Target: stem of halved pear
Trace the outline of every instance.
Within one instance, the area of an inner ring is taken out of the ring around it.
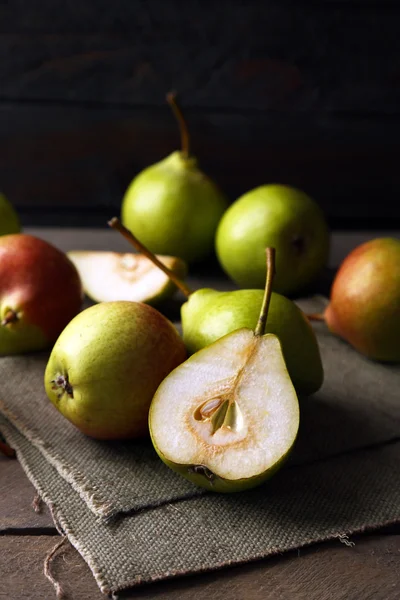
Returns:
[[[266,250],[266,279],[265,290],[260,314],[255,330],[255,335],[260,336],[264,335],[267,319],[270,301],[272,292],[272,288],[273,278],[275,274],[275,248],[268,247]]]
[[[144,255],[150,260],[169,277],[172,282],[181,290],[186,297],[189,297],[194,291],[188,286],[170,269],[165,265],[133,235],[133,233],[124,226],[117,217],[113,217],[108,223],[109,226],[123,235],[130,243],[133,247]]]
[[[188,129],[187,124],[184,118],[182,111],[177,102],[177,96],[176,92],[170,91],[166,97],[167,101],[171,108],[178,123],[180,131],[181,139],[181,151],[185,159],[189,158],[189,154],[190,146],[189,141],[190,141]]]

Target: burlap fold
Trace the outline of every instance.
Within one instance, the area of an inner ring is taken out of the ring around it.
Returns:
[[[131,515],[120,515],[108,521],[99,520],[80,497],[31,443],[0,415],[0,427],[10,444],[17,449],[18,457],[31,480],[51,509],[57,524],[87,562],[101,590],[105,593],[115,592],[124,588],[177,575],[206,571],[250,561],[322,541],[372,529],[400,521],[400,441],[377,448],[353,452],[345,456],[328,459],[320,463],[287,468],[279,473],[267,484],[250,492],[228,495],[205,494],[201,497],[172,502]]]

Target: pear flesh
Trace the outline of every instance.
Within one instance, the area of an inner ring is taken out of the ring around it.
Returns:
[[[177,289],[168,276],[145,256],[138,253],[123,253],[104,251],[69,251],[68,256],[79,272],[86,295],[96,302],[127,301],[143,302],[154,304],[173,294]],[[175,256],[160,256],[156,257],[166,266],[180,277],[185,277],[187,270],[186,263]]]
[[[295,441],[299,426],[299,407],[296,392],[287,371],[279,340],[273,333],[258,337],[251,329],[243,328],[221,338],[211,345],[199,351],[169,374],[159,387],[152,401],[149,414],[150,433],[156,450],[160,457],[168,466],[196,484],[214,491],[226,492],[239,491],[258,485],[274,473],[288,454]]]

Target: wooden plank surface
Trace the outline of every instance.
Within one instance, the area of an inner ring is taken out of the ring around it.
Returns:
[[[193,106],[286,111],[326,111],[399,113],[399,65],[400,39],[398,35],[399,6],[395,3],[347,2],[297,2],[221,0],[206,7],[198,1],[126,0],[88,0],[84,3],[56,3],[46,0],[38,4],[23,0],[0,4],[0,72],[1,82],[0,99],[21,101],[50,99],[63,102],[119,103],[130,105],[161,105],[166,88],[176,86],[183,92],[186,104]]]
[[[355,546],[349,547],[338,541],[248,565],[226,569],[220,572],[162,582],[120,593],[119,598],[157,600],[282,600],[398,600],[400,575],[400,535],[371,535],[354,538]],[[54,590],[43,574],[43,563],[47,555],[60,538],[56,536],[43,536],[38,537],[32,536],[0,536],[0,598],[16,600],[55,598]],[[72,600],[99,600],[105,596],[100,593],[86,564],[72,546],[65,545],[52,563],[52,572]]]
[[[357,229],[370,225],[390,227],[399,216],[399,203],[392,201],[400,191],[397,169],[400,133],[400,118],[386,119],[364,116],[351,119],[330,115],[223,114],[212,111],[207,113],[193,112],[188,114],[193,141],[193,151],[198,157],[201,168],[221,186],[230,202],[249,189],[267,183],[282,183],[298,187],[313,196],[324,210],[331,226]],[[64,226],[68,225],[101,226],[110,213],[119,213],[123,195],[131,179],[144,168],[160,160],[179,147],[177,128],[168,108],[156,109],[111,109],[73,106],[65,108],[43,104],[33,106],[7,104],[0,106],[0,187],[19,210],[24,224]]]
[[[26,232],[39,237],[51,243],[63,251],[76,250],[106,250],[118,252],[129,252],[131,248],[130,244],[120,235],[108,227],[105,221],[100,228],[86,228],[78,230],[74,228],[27,227]],[[335,269],[349,252],[358,245],[376,237],[388,236],[400,238],[400,229],[381,230],[373,228],[364,231],[352,232],[334,230],[331,235],[331,250],[328,265],[331,269]],[[226,289],[234,289],[235,285],[216,264],[207,265],[195,265],[191,270],[191,276],[195,271],[201,278],[207,277],[207,285],[221,289],[221,285]],[[194,281],[192,286],[196,289],[202,282]]]
[[[40,533],[57,533],[48,510],[45,504],[40,505],[40,512],[35,512],[32,504],[36,495],[35,490],[16,459],[9,459],[0,454],[0,534],[7,533],[25,533],[34,530]]]
[[[393,201],[400,193],[397,169],[400,133],[400,7],[397,2],[311,0],[298,2],[221,0],[204,10],[203,3],[154,0],[88,0],[81,4],[21,1],[0,3],[0,187],[16,205],[25,224],[99,226],[111,210],[118,211],[124,191],[134,175],[178,147],[177,128],[165,103],[166,91],[177,88],[193,134],[193,148],[206,172],[220,184],[231,202],[245,191],[269,181],[298,186],[319,201],[332,224],[356,228],[379,220],[387,227],[400,217],[398,203]]]

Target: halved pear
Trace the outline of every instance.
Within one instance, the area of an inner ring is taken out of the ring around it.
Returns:
[[[150,304],[156,304],[170,296],[175,292],[177,288],[170,278],[156,266],[145,255],[138,253],[121,253],[106,251],[69,251],[68,256],[79,272],[84,290],[88,297],[97,302],[120,301],[127,301],[144,302]],[[160,261],[180,277],[185,277],[187,272],[187,265],[179,258],[171,256],[157,256]]]
[[[178,367],[161,383],[152,401],[149,416],[150,432],[153,444],[160,458],[172,469],[200,486],[219,492],[232,492],[251,488],[263,482],[278,469],[294,444],[299,426],[299,405],[295,390],[288,374],[278,338],[272,334],[257,336],[249,329],[243,328],[225,336],[206,348],[199,351]]]
[[[194,354],[166,377],[155,393],[149,410],[149,426],[152,442],[160,458],[172,469],[200,486],[219,492],[239,491],[257,486],[272,475],[282,464],[294,444],[299,426],[299,405],[295,389],[288,373],[280,342],[276,334],[264,334],[270,300],[274,268],[273,249],[268,249],[268,271],[266,287],[260,316],[255,330],[242,328],[228,334]]]

